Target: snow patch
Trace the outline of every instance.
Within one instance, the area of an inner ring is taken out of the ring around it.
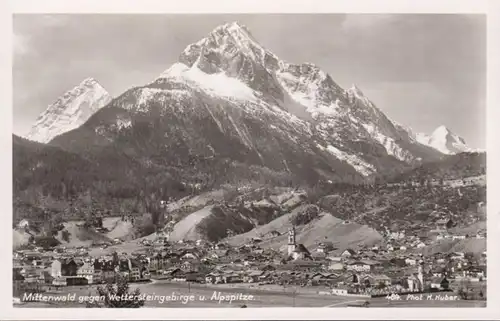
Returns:
[[[361,158],[355,155],[352,155],[338,149],[332,145],[328,145],[326,149],[333,155],[339,159],[346,162],[353,167],[353,168],[364,176],[368,176],[377,171],[374,166],[361,159]]]
[[[254,91],[245,84],[236,78],[228,77],[225,73],[207,74],[198,68],[195,63],[191,68],[181,63],[176,63],[159,77],[158,79],[167,78],[173,78],[198,87],[202,90],[211,95],[234,98],[240,100],[251,101],[256,102],[257,100]]]
[[[282,86],[294,100],[305,107],[307,111],[311,114],[314,119],[321,115],[327,115],[331,116],[338,115],[339,102],[338,100],[334,103],[326,105],[320,100],[318,96],[320,89],[317,82],[312,82],[305,77],[297,77],[286,71],[276,73],[278,80]],[[308,89],[302,91],[291,89],[294,88],[299,88],[299,87]]]
[[[373,124],[363,124],[363,126],[368,133],[378,142],[383,146],[388,154],[393,156],[399,160],[405,162],[414,158],[410,154],[399,146],[394,139],[383,134],[379,131],[376,128]]]

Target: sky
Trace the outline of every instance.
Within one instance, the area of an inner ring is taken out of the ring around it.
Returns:
[[[251,33],[262,45],[282,59],[291,63],[314,63],[330,74],[341,87],[348,88],[355,84],[391,119],[418,132],[430,133],[441,124],[464,138],[468,145],[474,148],[486,148],[486,19],[484,15],[430,14],[399,14],[395,15],[375,14],[306,14],[190,15],[158,14],[110,15],[100,14],[40,15],[17,14],[13,19],[13,129],[15,134],[25,135],[40,113],[60,96],[86,78],[93,77],[115,97],[130,88],[150,82],[176,61],[184,48],[204,37],[217,26],[228,22],[237,21],[247,26]]]

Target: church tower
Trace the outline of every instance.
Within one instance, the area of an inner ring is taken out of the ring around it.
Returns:
[[[423,261],[421,261],[419,262],[418,271],[418,275],[417,277],[420,283],[421,288],[420,289],[422,292],[424,289],[424,285],[423,268]]]
[[[289,229],[288,234],[288,255],[292,255],[292,254],[295,250],[296,246],[295,231],[295,227],[293,227]]]

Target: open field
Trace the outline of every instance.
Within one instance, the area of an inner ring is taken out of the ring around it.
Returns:
[[[425,300],[406,300],[405,295],[398,301],[391,301],[383,297],[367,299],[352,297],[321,295],[301,289],[299,293],[293,294],[294,288],[263,290],[255,288],[238,288],[234,287],[180,283],[171,283],[163,281],[155,281],[147,284],[132,284],[131,289],[138,287],[142,293],[152,296],[176,296],[176,301],[167,298],[163,303],[158,297],[146,302],[145,307],[164,307],[168,308],[181,307],[202,307],[237,308],[245,304],[250,307],[345,307],[350,304],[369,301],[371,307],[486,307],[486,301],[451,301]],[[68,287],[59,292],[52,294],[57,296],[69,294],[76,294],[76,301],[69,303],[45,303],[31,302],[15,306],[17,307],[53,307],[57,308],[80,307],[86,307],[85,303],[78,303],[80,297],[92,295],[96,295],[95,285],[91,287]],[[237,298],[230,302],[230,295]],[[220,296],[226,297],[220,301]],[[199,300],[204,296],[206,300]]]

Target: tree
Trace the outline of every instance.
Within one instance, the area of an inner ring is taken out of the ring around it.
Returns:
[[[117,252],[115,251],[113,251],[112,256],[112,261],[114,266],[118,265],[119,261],[119,257]]]
[[[70,240],[70,234],[67,230],[63,230],[62,233],[62,238],[65,242],[69,242]]]
[[[102,307],[101,303],[107,308],[139,308],[144,306],[145,300],[143,295],[141,295],[140,291],[137,287],[134,291],[130,292],[129,285],[127,278],[120,275],[117,278],[116,285],[111,282],[108,282],[105,287],[99,286],[97,289],[100,297],[104,297],[104,301],[102,302],[91,303],[87,304],[87,307]]]

